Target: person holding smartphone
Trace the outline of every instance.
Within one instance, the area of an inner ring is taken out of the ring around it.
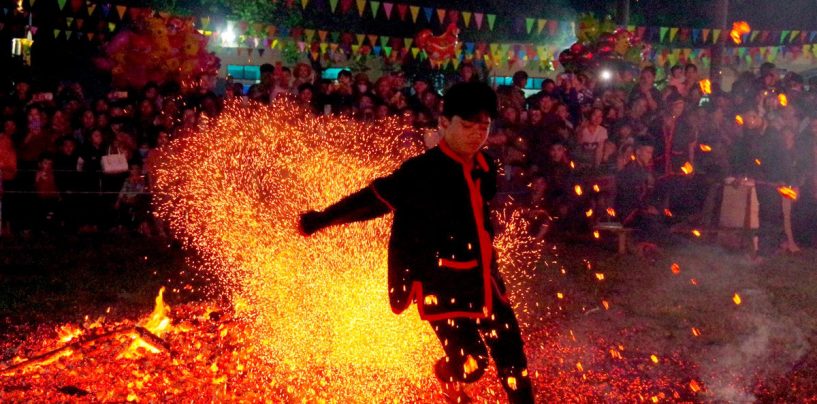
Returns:
[[[451,402],[466,402],[468,398],[461,385],[479,380],[489,365],[489,353],[497,367],[501,383],[511,403],[532,403],[534,398],[519,326],[498,268],[490,220],[491,200],[496,192],[496,171],[490,159],[480,150],[487,138],[491,122],[497,115],[497,96],[487,84],[476,82],[454,84],[445,94],[443,112],[439,124],[442,135],[439,145],[420,155],[407,160],[397,170],[321,211],[309,211],[301,215],[299,225],[302,234],[310,235],[325,227],[372,219],[393,212],[394,217],[389,245],[388,272],[390,305],[394,313],[401,313],[415,302],[422,319],[428,321],[441,343],[445,356],[437,361],[433,371],[443,385],[443,392]]]

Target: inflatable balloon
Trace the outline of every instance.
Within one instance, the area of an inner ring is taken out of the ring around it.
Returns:
[[[443,64],[446,60],[456,57],[456,50],[458,43],[458,38],[459,30],[456,25],[451,23],[443,34],[435,37],[430,30],[426,29],[419,31],[415,38],[415,42],[419,48],[425,51],[433,67],[437,68]]]
[[[186,83],[197,82],[198,76],[216,74],[220,65],[218,58],[206,50],[208,39],[196,31],[191,20],[177,17],[167,17],[153,16],[141,13],[133,24],[131,30],[121,30],[104,46],[105,56],[94,63],[98,68],[111,71],[115,85],[143,87],[150,80],[161,84],[170,81]]]
[[[598,20],[589,14],[583,14],[579,19],[578,23],[575,26],[575,35],[578,41],[578,42],[587,44],[592,42],[596,39],[599,32],[599,25]]]

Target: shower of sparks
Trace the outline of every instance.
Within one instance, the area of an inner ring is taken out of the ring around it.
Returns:
[[[393,119],[367,125],[347,118],[313,117],[283,102],[270,108],[243,108],[229,105],[218,120],[203,123],[199,133],[171,144],[156,174],[158,191],[162,196],[157,210],[189,247],[200,253],[205,261],[204,270],[213,273],[236,299],[248,305],[244,316],[258,336],[253,342],[261,358],[290,370],[293,387],[300,391],[310,391],[316,372],[333,372],[334,378],[315,392],[315,398],[358,398],[385,399],[398,390],[437,390],[431,369],[443,353],[429,326],[420,320],[413,308],[399,317],[390,312],[386,284],[386,250],[391,216],[363,223],[326,229],[310,238],[300,236],[295,228],[298,214],[309,209],[321,209],[397,168],[402,161],[423,151],[419,143],[401,140],[407,129]],[[523,249],[525,227],[519,215],[509,214],[499,218],[505,229],[496,239],[500,267],[506,272],[512,293],[519,293],[520,278],[528,277],[540,250]],[[514,299],[517,310],[528,311],[524,299]]]

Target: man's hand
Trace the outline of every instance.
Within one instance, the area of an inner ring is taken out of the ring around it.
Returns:
[[[322,222],[321,213],[312,210],[307,212],[301,213],[299,218],[298,227],[299,233],[305,236],[309,236],[321,229],[323,227],[321,223]]]

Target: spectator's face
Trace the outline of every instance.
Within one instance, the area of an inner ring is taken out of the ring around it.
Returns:
[[[17,126],[14,120],[6,120],[4,123],[3,134],[10,137],[11,136],[17,131]]]
[[[532,109],[528,111],[528,116],[530,124],[538,124],[542,119],[542,110]]]
[[[164,145],[168,143],[169,139],[169,135],[167,132],[161,131],[163,132],[160,132],[157,138],[157,147],[163,146]]]
[[[461,70],[460,75],[464,82],[465,81],[470,81],[473,76],[473,68],[470,66],[464,66]]]
[[[685,105],[682,101],[677,101],[671,104],[671,115],[675,117],[678,117],[683,113]]]
[[[685,76],[684,75],[683,69],[679,68],[675,69],[672,69],[672,74],[673,78],[679,79]]]
[[[506,107],[502,112],[502,116],[505,121],[511,123],[516,123],[518,120],[518,115],[519,115],[516,109],[512,107]]]
[[[687,68],[685,72],[685,76],[687,83],[697,83],[698,79],[698,73],[697,68],[689,67],[691,68]]]
[[[298,95],[298,99],[301,103],[306,104],[308,104],[312,102],[313,94],[311,89],[305,88]]]
[[[44,118],[42,112],[36,108],[32,108],[27,115],[28,129],[33,132],[37,132],[41,131],[44,123]]]
[[[144,100],[140,103],[139,108],[141,117],[148,117],[152,116],[153,112],[153,107],[152,103],[148,100]]]
[[[552,98],[548,96],[545,96],[540,99],[540,109],[541,111],[548,112],[552,110],[554,102],[553,98]]]
[[[129,170],[131,178],[136,178],[141,177],[141,171],[142,171],[140,166],[133,164],[135,165],[131,165]]]
[[[52,164],[53,164],[52,160],[48,159],[44,159],[39,162],[39,168],[43,171],[50,171],[52,168]]]
[[[351,84],[351,82],[352,78],[348,75],[339,75],[338,77],[338,81],[341,85],[346,86],[352,85]]]
[[[769,87],[774,85],[776,80],[775,74],[771,72],[770,72],[763,76],[763,82],[765,86]]]
[[[97,130],[96,130],[92,132],[90,139],[92,145],[96,147],[99,147],[102,143],[104,139],[101,131]]]
[[[382,119],[388,116],[389,112],[388,106],[384,105],[380,105],[376,107],[375,112],[375,117],[378,119]]]
[[[109,127],[110,123],[110,121],[108,115],[104,114],[100,114],[97,118],[97,125],[95,125],[99,128],[105,128]]]
[[[600,125],[603,121],[603,113],[601,110],[595,109],[591,114],[590,120],[591,124],[596,126]]]
[[[85,129],[89,129],[94,127],[95,121],[95,117],[93,112],[89,110],[88,110],[84,112],[81,119],[82,127]]]
[[[639,81],[643,86],[647,86],[651,87],[654,83],[655,77],[653,73],[649,71],[643,71],[640,76]]]
[[[643,145],[635,149],[637,150],[635,152],[636,159],[641,165],[646,166],[651,165],[653,156],[654,149],[653,146],[645,146]]]
[[[74,142],[69,140],[65,140],[62,145],[61,150],[62,154],[68,156],[69,156],[73,154],[76,148],[76,146]]]
[[[568,119],[569,115],[567,107],[564,105],[558,105],[560,106],[556,109],[556,113],[561,119],[566,120]]]
[[[566,149],[563,145],[559,144],[553,144],[549,149],[549,157],[552,162],[560,162],[564,161],[566,154]]]
[[[405,77],[403,74],[397,74],[392,77],[391,81],[391,85],[398,89],[402,89],[405,85],[406,84]],[[386,82],[388,83],[388,79]]]
[[[422,81],[415,81],[413,85],[413,87],[416,93],[423,93],[428,89],[428,85],[426,82]]]
[[[19,99],[23,99],[27,98],[30,90],[30,86],[29,83],[25,82],[20,82],[15,85],[15,90]]]
[[[99,99],[95,104],[95,108],[94,108],[97,113],[101,113],[109,111],[108,110],[108,105],[106,101],[102,99]]]
[[[440,125],[447,144],[458,155],[464,158],[470,158],[477,153],[487,139],[491,121],[490,117],[486,114],[481,114],[472,120],[465,120],[458,116],[455,116],[450,119],[443,117],[440,118]]]
[[[154,100],[158,97],[158,91],[155,87],[151,87],[146,90],[145,94],[145,98],[149,100]]]

